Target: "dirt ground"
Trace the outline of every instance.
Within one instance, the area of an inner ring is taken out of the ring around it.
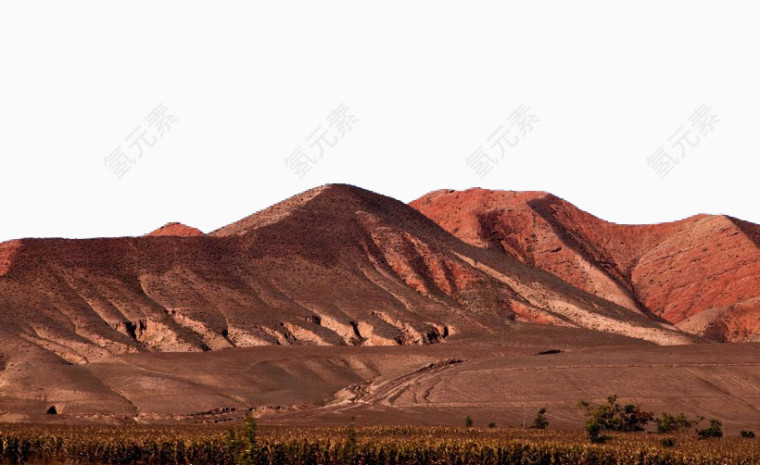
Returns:
[[[465,339],[452,338],[445,343],[425,346],[371,347],[324,347],[306,346],[239,348],[201,353],[147,353],[120,355],[93,364],[63,366],[51,365],[44,378],[32,380],[41,387],[39,396],[3,397],[0,403],[0,421],[68,423],[186,423],[235,421],[251,410],[262,424],[306,425],[345,424],[353,417],[358,424],[463,425],[467,415],[477,424],[520,425],[531,421],[539,407],[547,407],[551,426],[567,430],[582,427],[582,416],[576,405],[579,400],[602,401],[610,394],[617,394],[623,403],[637,403],[658,415],[665,412],[721,419],[728,433],[755,428],[760,424],[760,343],[723,344],[711,343],[676,346],[658,346],[633,339],[583,330],[525,324],[501,334]],[[45,413],[53,406],[57,414]]]

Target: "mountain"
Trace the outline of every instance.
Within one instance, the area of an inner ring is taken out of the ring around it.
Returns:
[[[465,244],[407,205],[393,199],[347,185],[329,185],[314,189],[204,236],[187,227],[171,224],[148,236],[78,240],[56,239],[23,239],[0,244],[0,313],[3,317],[2,337],[31,352],[48,351],[71,363],[84,363],[110,354],[146,351],[200,351],[269,344],[380,345],[436,343],[454,334],[473,335],[510,326],[517,321],[545,323],[592,328],[665,344],[689,342],[680,332],[639,312],[586,293],[551,275],[494,250]],[[10,345],[2,344],[6,358]]]
[[[721,215],[697,215],[677,222],[649,225],[620,225],[604,221],[551,194],[539,192],[518,192],[471,189],[464,191],[443,190],[432,192],[414,201],[410,205],[465,242],[483,249],[497,251],[507,257],[546,271],[579,288],[638,313],[662,319],[689,333],[725,341],[760,341],[760,226]]]
[[[550,404],[571,424],[580,395],[603,399],[610,391],[636,393],[658,406],[673,403],[668,394],[684,383],[700,391],[700,403],[683,403],[684,412],[709,414],[738,424],[756,413],[754,400],[744,401],[759,375],[755,344],[694,344],[725,328],[746,328],[754,316],[751,293],[739,299],[742,286],[752,291],[757,276],[752,259],[758,235],[757,226],[725,218],[700,217],[673,224],[618,229],[544,193],[492,194],[479,191],[435,193],[411,205],[352,186],[337,184],[312,189],[208,234],[174,222],[144,236],[88,239],[19,239],[0,245],[0,422],[225,421],[249,411],[285,422],[345,421],[349,412],[372,421],[448,424],[469,414],[498,415],[515,425],[528,407]],[[707,288],[689,302],[726,302],[716,310],[692,311],[679,273],[692,273],[688,284],[703,288],[711,268],[723,290],[713,296]],[[698,268],[683,267],[717,248],[722,251]],[[687,317],[674,326],[666,320],[686,308]]]

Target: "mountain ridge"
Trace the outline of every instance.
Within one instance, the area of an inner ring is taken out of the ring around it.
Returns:
[[[636,309],[676,324],[706,310],[721,307],[722,311],[713,311],[716,325],[730,324],[732,316],[729,306],[754,299],[760,287],[760,256],[757,245],[760,234],[757,225],[723,215],[696,215],[674,222],[649,225],[622,225],[602,220],[551,194],[524,198],[521,193],[473,189],[464,191],[437,191],[409,203],[464,241],[477,246],[494,248],[505,254],[559,276],[574,285],[631,309]],[[753,325],[740,336],[712,329],[702,332],[726,341],[752,340],[760,330],[760,325]],[[716,252],[710,248],[713,243],[719,247],[725,242],[729,249]],[[718,274],[728,275],[721,279]]]
[[[453,334],[486,331],[519,321],[593,327],[620,333],[629,331],[653,342],[682,343],[689,341],[674,328],[626,312],[614,304],[597,299],[549,274],[496,254],[468,246],[403,202],[349,185],[337,184],[312,189],[207,235],[149,235],[141,237],[81,239],[24,239],[0,244],[0,313],[16,316],[7,329],[19,337],[72,363],[81,363],[111,354],[139,351],[201,351],[262,344],[362,344],[377,345],[439,342]],[[188,227],[169,224],[184,233]]]

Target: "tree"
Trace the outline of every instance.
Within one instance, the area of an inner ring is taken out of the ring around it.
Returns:
[[[642,410],[638,405],[630,404],[623,406],[619,403],[617,395],[609,395],[606,402],[595,406],[586,401],[580,401],[577,406],[585,411],[586,419],[587,417],[586,429],[592,442],[604,442],[596,440],[602,438],[601,431],[622,431],[626,432],[635,431],[642,431],[645,427],[653,418],[653,414]]]
[[[544,429],[548,426],[549,422],[545,417],[547,409],[543,407],[539,409],[531,427],[535,429]]]
[[[624,406],[620,415],[622,422],[622,431],[644,431],[646,425],[654,418],[652,413],[644,411],[638,405],[629,404]]]

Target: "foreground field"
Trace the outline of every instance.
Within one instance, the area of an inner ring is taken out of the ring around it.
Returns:
[[[296,428],[266,427],[257,432],[253,450],[253,462],[245,462],[230,440],[229,431],[218,427],[114,427],[3,425],[0,429],[0,457],[4,463],[190,464],[268,463],[275,464],[419,464],[760,464],[760,440],[736,438],[698,440],[692,435],[664,435],[644,433],[614,434],[607,444],[593,445],[579,432],[529,430],[521,428],[386,427],[349,427]],[[668,447],[661,445],[664,438],[674,439],[675,445]]]

